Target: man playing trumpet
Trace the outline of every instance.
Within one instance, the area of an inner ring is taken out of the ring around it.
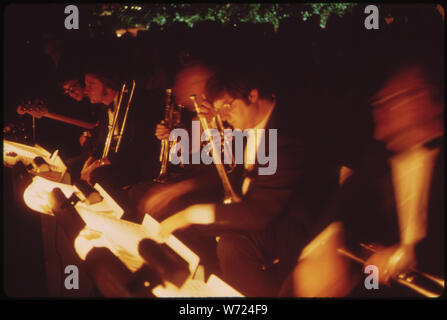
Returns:
[[[399,223],[400,243],[393,246],[382,248],[368,260],[366,264],[373,264],[379,267],[380,281],[385,282],[419,263],[422,270],[441,276],[443,275],[443,251],[444,220],[442,208],[438,208],[439,198],[439,175],[435,174],[435,170],[443,170],[443,165],[439,162],[443,157],[443,102],[441,97],[438,93],[434,82],[429,80],[428,70],[417,64],[413,64],[399,69],[390,76],[372,101],[375,126],[374,137],[386,143],[387,148],[393,153],[390,162],[396,201],[396,207]]]
[[[142,183],[131,189],[131,197],[138,202],[137,208],[137,212],[141,219],[144,214],[148,213],[157,218],[165,217],[170,214],[174,213],[173,208],[177,207],[172,203],[183,203],[181,197],[187,197],[189,202],[192,197],[192,193],[196,193],[200,190],[207,190],[208,199],[215,199],[211,195],[215,193],[209,188],[219,188],[219,179],[214,168],[210,166],[196,165],[185,165],[181,169],[171,164],[167,169],[168,177],[170,176],[164,184],[149,182]],[[191,95],[196,95],[201,105],[205,101],[203,100],[206,82],[215,72],[212,67],[202,62],[196,61],[178,71],[174,78],[174,81],[172,93],[173,103],[183,106],[181,117],[181,126],[185,128],[191,132],[190,123],[198,118],[193,103],[190,98]],[[163,122],[157,124],[155,131],[156,138],[160,140],[169,139],[170,131]],[[174,179],[168,174],[175,169],[176,178]],[[198,150],[190,149],[190,153],[201,152]],[[203,192],[200,192],[200,197],[203,198]]]
[[[280,107],[272,92],[260,81],[261,77],[254,74],[239,74],[235,72],[218,72],[207,83],[205,95],[215,108],[223,112],[225,120],[236,129],[277,129],[278,138],[276,149],[273,142],[268,153],[277,152],[277,170],[272,175],[257,175],[261,166],[254,161],[261,145],[266,142],[256,138],[258,143],[247,142],[247,146],[251,145],[256,147],[244,149],[244,173],[240,174],[235,189],[240,190],[243,197],[242,202],[227,204],[203,203],[190,206],[167,219],[161,223],[160,234],[165,237],[177,230],[186,228],[194,224],[208,225],[202,228],[219,236],[217,252],[224,280],[246,296],[276,296],[283,280],[292,267],[300,251],[309,240],[313,227],[320,210],[319,206],[325,200],[332,185],[337,186],[330,169],[321,159],[313,159],[302,142],[281,124],[279,116]],[[201,109],[207,108],[202,102]]]

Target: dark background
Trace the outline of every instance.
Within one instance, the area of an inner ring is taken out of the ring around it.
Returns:
[[[287,97],[288,110],[302,131],[336,141],[344,141],[343,145],[361,145],[364,139],[371,135],[371,120],[367,101],[377,89],[387,74],[412,60],[422,61],[431,70],[434,77],[443,78],[444,30],[440,15],[434,4],[390,5],[380,4],[380,30],[368,30],[364,29],[364,5],[360,4],[342,18],[330,15],[325,30],[319,26],[319,16],[312,16],[308,21],[282,20],[276,33],[270,24],[241,23],[237,27],[209,21],[197,22],[192,29],[182,22],[163,28],[155,24],[149,31],[139,32],[136,38],[126,34],[117,39],[113,24],[95,28],[87,26],[92,22],[91,12],[99,5],[80,4],[80,30],[65,30],[63,22],[66,16],[63,4],[46,5],[12,4],[5,9],[4,50],[4,113],[6,121],[16,120],[15,110],[18,103],[24,99],[44,98],[52,112],[88,118],[88,107],[81,108],[57,88],[57,80],[69,75],[82,77],[83,64],[92,59],[99,59],[128,78],[136,79],[139,85],[144,84],[148,93],[162,91],[172,84],[172,77],[181,65],[179,57],[182,52],[189,52],[189,58],[207,60],[218,65],[248,65],[263,72],[281,97]],[[54,149],[63,144],[62,156],[76,154],[77,140],[66,130],[79,131],[71,126],[44,119],[41,127],[52,126],[51,132],[37,131],[47,148]],[[56,67],[42,49],[48,41],[57,41],[62,58]],[[147,107],[149,117],[159,116],[161,106],[153,105]],[[383,19],[391,14],[395,21],[388,26]],[[63,136],[64,141],[57,141],[56,136]],[[61,129],[62,135],[52,134]],[[30,116],[21,119],[29,122]]]

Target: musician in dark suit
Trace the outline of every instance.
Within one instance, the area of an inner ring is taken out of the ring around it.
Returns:
[[[100,123],[99,119],[102,106],[101,104],[91,104],[86,98],[84,91],[83,80],[80,79],[77,74],[71,74],[69,73],[60,79],[59,83],[65,94],[75,100],[75,108],[79,109],[76,113],[76,118],[79,118],[90,123]],[[79,145],[80,149],[78,155],[70,158],[66,160],[67,167],[73,181],[79,180],[81,171],[84,164],[94,150],[104,144],[104,137],[97,136],[98,130],[98,126],[90,130],[82,130],[79,139]]]
[[[444,174],[443,125],[443,98],[440,90],[442,81],[435,76],[424,64],[417,61],[407,62],[391,71],[386,80],[371,101],[374,120],[374,137],[377,141],[366,148],[367,152],[362,156],[352,175],[343,184],[330,203],[329,210],[337,213],[326,215],[334,217],[331,221],[342,221],[344,225],[342,235],[347,247],[357,252],[360,243],[375,244],[377,251],[368,258],[361,257],[366,260],[365,265],[375,265],[378,269],[380,283],[388,283],[391,279],[415,266],[421,271],[443,278],[444,274],[444,191],[443,178]],[[313,297],[318,296],[371,296],[371,291],[366,289],[361,282],[353,288],[359,280],[358,269],[350,273],[349,267],[336,251],[344,245],[333,240],[319,246],[319,250],[325,255],[316,253],[314,259],[301,259],[294,270],[295,286],[294,292],[295,296]],[[414,296],[414,292],[398,286],[383,287],[374,296]],[[338,271],[323,277],[325,267],[330,264],[333,271],[338,265]],[[302,289],[298,280],[304,277],[308,279],[307,285]],[[341,275],[345,275],[346,285],[342,286]],[[413,284],[418,284],[417,277]]]
[[[443,185],[440,178],[443,174],[443,137],[444,133],[443,120],[444,108],[442,95],[440,90],[442,81],[433,76],[423,63],[413,62],[395,70],[372,100],[375,125],[374,137],[378,140],[383,141],[391,152],[390,163],[399,228],[400,240],[397,244],[383,248],[370,258],[366,263],[378,265],[380,273],[380,280],[386,282],[392,277],[417,264],[422,270],[442,277],[444,272],[444,224]]]
[[[337,183],[337,171],[324,163],[324,159],[314,158],[311,151],[280,118],[280,110],[285,107],[260,80],[266,78],[254,73],[218,72],[207,82],[206,97],[224,115],[224,119],[235,128],[243,130],[251,128],[256,129],[267,129],[265,136],[269,136],[269,129],[277,129],[277,139],[269,138],[266,149],[271,159],[266,165],[259,165],[259,151],[268,139],[256,134],[248,139],[244,154],[243,170],[234,184],[236,190],[240,190],[243,199],[240,203],[222,204],[201,204],[193,205],[174,215],[162,222],[160,234],[165,237],[175,230],[182,229],[194,224],[207,225],[198,228],[220,236],[217,247],[217,251],[223,279],[246,296],[276,296],[283,279],[292,268],[302,248],[312,238],[321,207]]]
[[[215,169],[207,166],[190,164],[186,165],[182,164],[174,165],[168,161],[167,174],[168,178],[167,183],[161,184],[152,182],[152,177],[149,182],[142,183],[131,190],[132,196],[138,203],[138,214],[141,220],[144,213],[150,213],[152,217],[159,218],[174,213],[179,210],[173,202],[183,203],[184,198],[192,199],[192,193],[202,189],[208,189],[207,195],[210,196],[211,192],[210,188],[214,186],[220,187],[218,177]],[[196,95],[200,100],[204,94],[206,82],[211,77],[214,72],[212,67],[203,62],[196,61],[189,64],[177,72],[174,78],[173,91],[174,104],[183,106],[181,113],[181,123],[178,127],[185,128],[191,134],[192,120],[198,121],[190,95]],[[156,138],[160,140],[169,139],[170,131],[163,122],[157,124],[155,131]],[[200,152],[200,150],[191,150],[191,153]],[[189,142],[190,149],[193,144],[190,140]]]
[[[93,184],[97,182],[104,186],[109,186],[114,189],[133,184],[148,177],[152,177],[156,162],[155,147],[156,140],[148,130],[153,126],[154,117],[150,108],[144,108],[144,94],[136,84],[133,98],[131,102],[120,147],[118,153],[111,151],[105,162],[101,160],[107,135],[117,109],[119,96],[122,83],[117,75],[101,67],[87,67],[85,71],[85,93],[92,103],[102,104],[99,123],[92,133],[91,150],[91,156],[86,162],[81,173],[81,178]],[[122,102],[120,114],[123,114],[128,102]],[[128,97],[132,88],[128,85]],[[112,148],[116,142],[112,141]],[[115,136],[119,133],[117,128]]]

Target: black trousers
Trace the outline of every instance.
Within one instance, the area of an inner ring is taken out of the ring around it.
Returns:
[[[67,160],[66,163],[67,169],[71,176],[72,181],[76,181],[80,179],[81,170],[82,170],[84,164],[88,157],[89,156],[79,155],[81,156],[74,157]]]
[[[276,297],[284,281],[293,268],[303,247],[309,242],[308,235],[304,228],[286,217],[278,218],[272,225],[261,231],[222,234],[217,245],[217,253],[223,280],[247,297]]]

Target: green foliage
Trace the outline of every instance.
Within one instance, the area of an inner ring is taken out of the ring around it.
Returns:
[[[227,24],[236,25],[240,23],[267,24],[271,24],[274,29],[279,28],[281,20],[288,19],[301,22],[305,22],[311,17],[315,15],[320,17],[320,25],[323,29],[330,14],[335,14],[340,17],[342,17],[358,4],[352,3],[320,3],[298,4],[265,4],[257,3],[241,4],[237,3],[219,4],[195,4],[168,3],[164,4],[140,4],[136,5],[128,4],[123,4],[103,5],[94,14],[99,20],[102,19],[112,17],[116,23],[115,28],[125,28],[134,27],[138,25],[148,28],[152,24],[157,24],[161,26],[168,26],[175,23],[185,23],[192,28],[197,23],[203,21],[213,21]]]

